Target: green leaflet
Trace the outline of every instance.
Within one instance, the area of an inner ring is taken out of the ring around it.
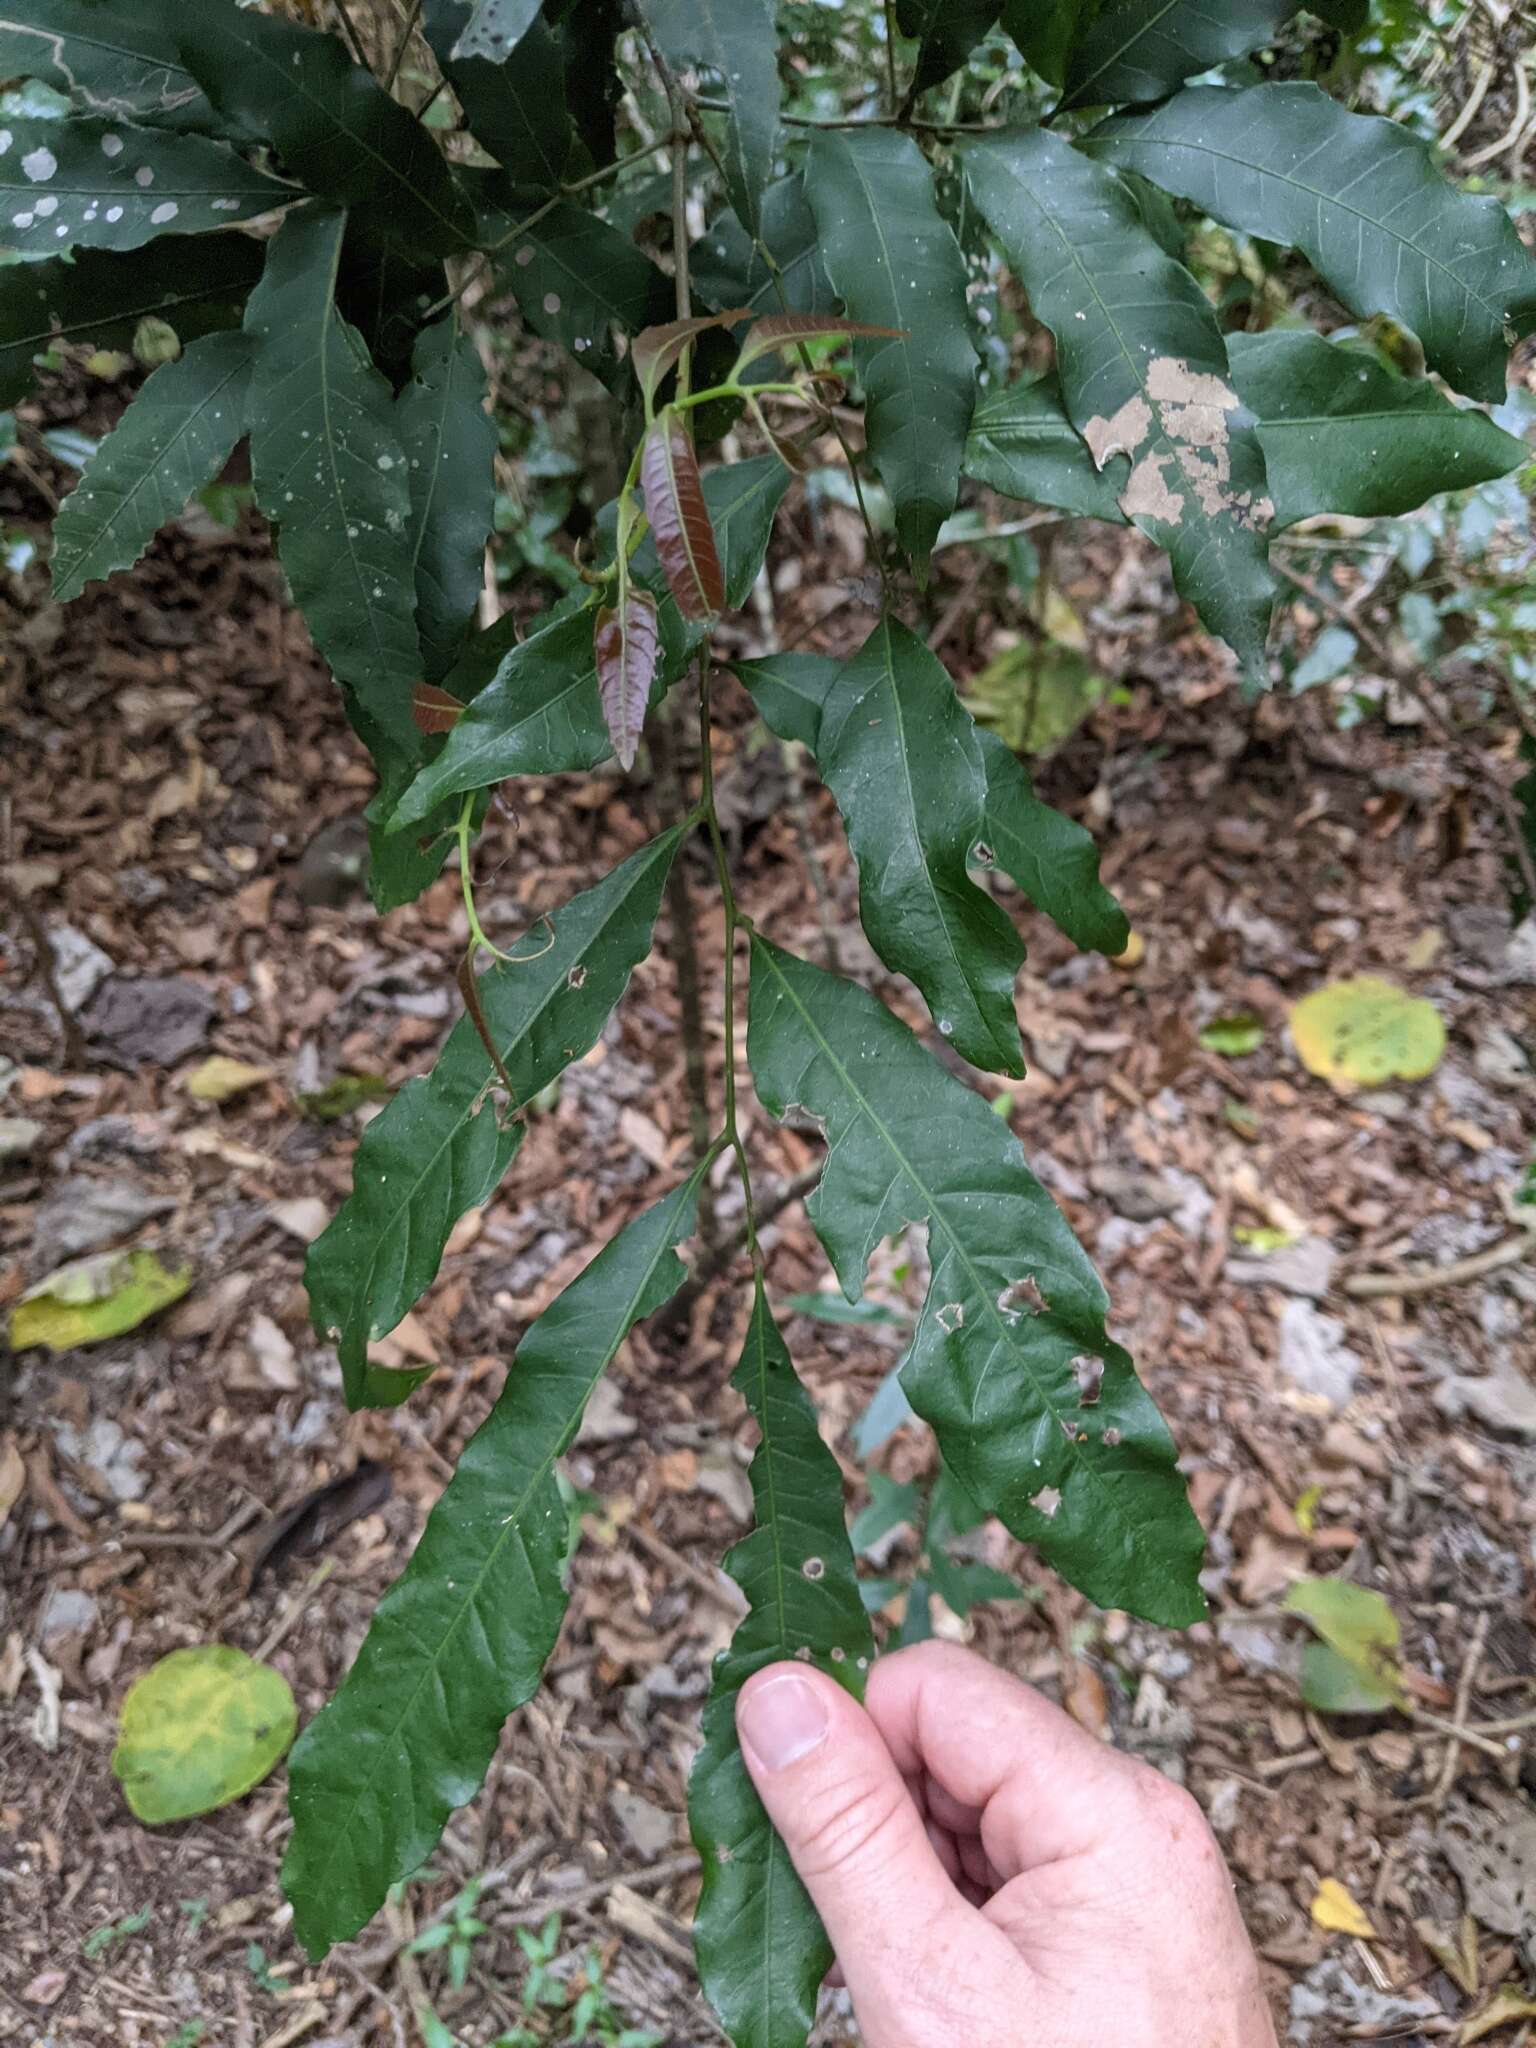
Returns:
[[[1368,518],[1397,516],[1441,492],[1493,480],[1530,459],[1527,447],[1475,409],[1457,407],[1429,380],[1405,378],[1357,348],[1337,346],[1310,332],[1275,331],[1260,335],[1234,335],[1228,341],[1234,379],[1244,402],[1257,417],[1278,528],[1323,511]]]
[[[396,403],[396,425],[408,469],[411,509],[407,537],[414,578],[423,675],[439,683],[453,666],[471,624],[483,583],[485,548],[494,515],[496,428],[484,409],[486,378],[477,350],[450,315],[420,335],[413,356],[414,376]]]
[[[523,319],[535,332],[564,348],[581,365],[611,387],[627,379],[627,366],[616,345],[615,334],[628,338],[667,317],[673,301],[669,282],[650,258],[619,230],[572,202],[562,201],[527,230],[504,265],[502,275],[515,296]]]
[[[909,97],[914,99],[929,88],[940,83],[966,62],[975,46],[987,36],[999,16],[999,0],[896,0],[896,21],[902,35],[921,40]]]
[[[850,1299],[857,1298],[868,1259],[880,1239],[910,1221],[927,1220],[932,1278],[901,1383],[914,1409],[933,1426],[945,1462],[968,1493],[1093,1600],[1170,1626],[1192,1622],[1205,1612],[1197,1577],[1204,1542],[1176,1467],[1174,1444],[1123,1349],[1106,1337],[1103,1287],[1063,1218],[1029,1170],[1019,1143],[979,1096],[944,1071],[884,1007],[857,987],[754,938],[748,1047],[757,1093],[771,1115],[810,1117],[826,1131],[826,1168],[807,1210]]]
[[[772,176],[779,124],[780,92],[777,30],[773,0],[638,0],[638,8],[660,52],[675,71],[698,65],[717,74],[729,108],[723,157],[727,192],[736,213],[752,234],[760,230],[762,194]]]
[[[804,2048],[831,1951],[820,1921],[752,1785],[737,1744],[734,1715],[739,1689],[754,1672],[778,1659],[809,1658],[859,1697],[873,1647],[843,1516],[841,1474],[818,1432],[815,1412],[797,1376],[759,1282],[740,1363],[732,1379],[762,1433],[751,1467],[755,1528],[724,1560],[749,1607],[724,1657],[716,1662],[703,1719],[703,1744],[689,1779],[689,1817],[704,1876],[694,1929],[702,1986],[736,2048]]]
[[[349,210],[337,278],[336,303],[344,319],[360,333],[371,359],[398,390],[409,377],[412,351],[425,314],[448,294],[444,263],[412,255],[390,239],[387,211],[363,206]]]
[[[207,130],[214,125],[213,111],[197,84],[179,62],[177,28],[185,12],[178,0],[133,0],[132,6],[107,7],[98,0],[15,0],[0,18],[0,78],[36,78],[69,97],[80,111],[114,120],[134,120],[181,130]]]
[[[1009,917],[966,873],[983,830],[986,779],[977,727],[958,699],[945,667],[908,628],[886,616],[854,657],[837,666],[819,710],[814,751],[821,775],[837,799],[859,869],[861,918],[872,945],[888,967],[909,977],[920,989],[944,1037],[973,1065],[1017,1075],[1023,1072],[1013,988],[1025,949]]]
[[[696,295],[714,309],[744,307],[763,314],[787,310],[811,313],[834,313],[838,302],[821,260],[816,221],[801,178],[796,175],[776,181],[763,193],[760,238],[755,242],[730,209],[719,214],[691,251],[691,278]]]
[[[0,298],[0,405],[11,405],[33,385],[33,359],[55,340],[92,341],[101,347],[130,343],[141,317],[167,320],[184,342],[206,333],[239,324],[241,306],[262,265],[262,247],[241,234],[211,238],[168,237],[129,255],[85,250],[71,262],[61,259],[9,269]]]
[[[471,22],[470,0],[426,0],[421,25],[458,99],[471,132],[519,185],[554,190],[565,175],[575,134],[566,98],[566,52],[560,37],[545,23],[535,19],[522,34],[510,62],[480,54],[453,55]]]
[[[1036,797],[1026,767],[996,733],[977,728],[986,777],[984,840],[976,849],[977,858],[987,851],[1033,904],[1046,915],[1081,949],[1113,956],[1123,953],[1131,935],[1128,921],[1112,894],[1100,881],[1098,849],[1089,831]]]
[[[254,169],[223,144],[200,137],[99,119],[31,120],[12,118],[8,125],[9,145],[0,155],[0,239],[21,255],[55,251],[62,245],[130,250],[176,227],[182,230],[207,230],[260,214],[300,196],[294,189]]]
[[[279,556],[318,651],[379,727],[405,748],[414,745],[410,695],[420,667],[407,530],[411,509],[405,461],[395,430],[390,390],[335,307],[334,292],[346,217],[342,211],[310,207],[291,213],[267,248],[266,270],[247,307],[246,326],[257,342],[251,401],[253,473],[257,503],[278,528]]]
[[[246,429],[251,356],[250,336],[238,331],[209,335],[193,343],[178,360],[158,367],[87,464],[77,486],[60,508],[53,530],[52,578],[55,601],[67,602],[86,586],[136,562],[162,524],[182,511],[190,496],[216,476]]]
[[[984,813],[973,835],[970,864],[1001,866],[1031,901],[1080,947],[1112,953],[1123,950],[1129,930],[1121,910],[1099,880],[1097,851],[1090,833],[1034,796],[1026,770],[997,735],[975,728],[985,775]],[[830,657],[795,652],[732,665],[772,730],[782,738],[799,742],[820,758],[822,710],[838,686],[843,664]]]
[[[1113,476],[1095,466],[1085,441],[1069,419],[1056,374],[1048,372],[1032,380],[1012,382],[982,396],[974,415],[964,457],[964,473],[1006,495],[1073,513],[1126,524]]]
[[[915,141],[892,130],[818,131],[811,145],[806,186],[817,221],[826,268],[852,319],[900,330],[900,338],[859,341],[854,351],[866,397],[866,427],[871,458],[895,505],[898,538],[922,574],[939,528],[955,507],[965,441],[975,396],[976,360],[968,329],[965,264],[951,230],[938,212],[930,169]]]
[[[451,732],[439,757],[419,775],[396,808],[396,827],[416,824],[448,796],[492,785],[512,775],[590,770],[612,751],[599,699],[593,651],[593,602],[584,592],[556,609],[542,628],[514,648]],[[707,472],[703,485],[725,572],[727,608],[743,605],[762,562],[774,514],[791,479],[776,457],[764,457]],[[663,689],[680,676],[706,631],[681,621],[649,540],[636,552],[632,572],[657,597],[662,645],[657,689]]]
[[[367,1127],[354,1158],[352,1194],[307,1256],[306,1279],[316,1332],[337,1335],[349,1406],[394,1404],[422,1377],[368,1367],[367,1343],[394,1328],[434,1278],[447,1238],[461,1214],[486,1199],[516,1154],[526,1126],[506,1119],[489,1056],[470,1017],[457,1024],[431,1072],[408,1083]],[[553,915],[554,944],[541,952],[542,930],[528,957],[493,967],[476,982],[482,1013],[521,1108],[594,1044],[637,962],[647,953],[662,888],[683,829],[674,827]]]
[[[1064,78],[1068,52],[1083,22],[1091,20],[1097,8],[1097,0],[1002,0],[1002,24],[1029,65],[1046,81],[1059,87]]]
[[[297,1937],[313,1959],[356,1932],[382,1904],[388,1887],[416,1870],[435,1847],[448,1813],[472,1797],[489,1765],[504,1719],[533,1694],[564,1617],[568,1519],[554,1467],[578,1429],[588,1397],[632,1326],[666,1302],[685,1277],[673,1247],[692,1231],[700,1172],[619,1232],[523,1337],[496,1405],[462,1454],[404,1572],[381,1602],[355,1662],[333,1699],[300,1736],[288,1762],[293,1832],[282,1873]]]
[[[1227,356],[1214,314],[1194,278],[1157,246],[1128,190],[1061,138],[1037,128],[970,144],[962,157],[978,202],[1029,294],[1034,313],[1054,332],[1066,408],[1100,467],[1123,456],[1131,459],[1119,496],[1121,509],[1169,553],[1177,586],[1208,626],[1232,645],[1253,683],[1266,684],[1265,641],[1274,592],[1265,537],[1270,515],[1260,443],[1229,379]]]
[[[1206,0],[1111,0],[1078,29],[1067,56],[1063,108],[1155,100],[1174,90],[1187,78],[1243,56],[1271,41],[1282,24],[1297,11],[1297,0],[1229,0],[1214,9]]]
[[[339,204],[376,200],[387,205],[394,238],[436,257],[468,244],[474,235],[474,213],[427,129],[350,58],[336,38],[217,0],[202,0],[182,12],[181,59],[240,138],[269,142],[291,175],[314,193]]]
[[[1417,335],[1429,364],[1469,396],[1492,402],[1504,397],[1509,350],[1536,325],[1536,267],[1499,199],[1460,192],[1444,179],[1427,144],[1394,121],[1348,113],[1313,84],[1293,83],[1244,89],[1190,88],[1148,112],[1110,117],[1082,145],[1106,162],[1128,165],[1236,229],[1300,249],[1342,301],[1360,315],[1386,313]]]

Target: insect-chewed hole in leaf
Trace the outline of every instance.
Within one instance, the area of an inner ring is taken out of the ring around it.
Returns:
[[[1029,1506],[1048,1519],[1054,1518],[1061,1504],[1061,1495],[1059,1490],[1051,1486],[1046,1486],[1029,1499]]]
[[[997,1307],[1006,1320],[1016,1323],[1021,1314],[1038,1315],[1046,1309],[1047,1303],[1032,1273],[1005,1287],[997,1297]]]
[[[716,1852],[716,1858],[719,1863],[726,1864],[732,1860],[733,1852],[730,1845],[722,1843],[717,1845]]]
[[[785,1124],[795,1128],[808,1129],[825,1139],[826,1133],[826,1123],[823,1117],[798,1102],[791,1102],[784,1110],[782,1120]]]
[[[568,973],[567,982],[568,987],[575,990],[579,990],[584,986],[587,976],[587,971],[584,965],[578,964],[572,967]]]
[[[830,1651],[830,1658],[833,1663],[840,1664],[846,1660],[846,1651],[840,1646],[834,1646]]]
[[[825,1573],[825,1564],[823,1559],[819,1557],[812,1557],[805,1560],[802,1566],[802,1573],[806,1579],[814,1581],[821,1579]]]
[[[1102,1440],[1106,1447],[1114,1448],[1119,1446],[1123,1440],[1122,1431],[1118,1428],[1112,1426],[1104,1430]]]
[[[959,1302],[951,1302],[943,1305],[937,1312],[936,1318],[941,1328],[950,1334],[964,1325],[964,1306]]]
[[[973,849],[973,859],[978,866],[989,867],[996,865],[996,854],[994,849],[984,841],[977,841]]]
[[[794,1655],[795,1660],[809,1663],[813,1659],[810,1647],[802,1645],[795,1650]]]
[[[1081,1402],[1085,1406],[1095,1405],[1100,1398],[1105,1367],[1103,1359],[1091,1354],[1080,1354],[1071,1361],[1073,1372],[1077,1382]]]

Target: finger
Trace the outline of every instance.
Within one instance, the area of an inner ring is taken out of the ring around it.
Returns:
[[[951,1883],[958,1885],[963,1874],[960,1850],[953,1835],[933,1822],[925,1822],[925,1834]]]
[[[904,2000],[921,2000],[945,1953],[976,1939],[989,1955],[994,1935],[961,1899],[926,1834],[924,1823],[872,1720],[844,1689],[824,1674],[797,1664],[777,1664],[749,1678],[737,1702],[737,1724],[745,1760],[762,1801],[825,1924],[866,2029],[871,2011],[899,2011]]]
[[[919,1780],[923,1788],[922,1808],[929,1817],[958,1837],[979,1835],[982,1809],[961,1803],[932,1773],[924,1771]]]
[[[1045,1863],[1087,1853],[1111,1836],[1134,1800],[1133,1764],[1090,1736],[1041,1694],[954,1645],[928,1641],[880,1659],[870,1674],[867,1708],[900,1772],[924,1771],[960,1806],[980,1810],[980,1839],[998,1876],[1005,1880]]]

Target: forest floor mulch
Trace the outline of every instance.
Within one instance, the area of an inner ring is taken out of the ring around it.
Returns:
[[[7,1363],[0,1422],[0,2039],[138,2048],[406,2043],[423,1990],[460,2041],[487,2044],[518,2015],[518,1927],[561,1912],[567,1970],[595,1943],[620,2008],[676,2045],[717,2040],[692,1978],[686,1928],[696,1882],[683,1805],[700,1704],[739,1603],[717,1560],[746,1527],[748,1428],[727,1383],[749,1305],[737,1271],[704,1286],[681,1329],[653,1321],[628,1343],[568,1462],[595,1500],[547,1685],[510,1723],[486,1785],[392,1913],[316,1968],[300,1958],[275,1881],[286,1829],[282,1771],[223,1812],[155,1831],[131,1820],[108,1768],[123,1691],[165,1651],[218,1639],[270,1654],[310,1716],[336,1684],[525,1328],[613,1231],[682,1175],[690,1153],[674,977],[664,948],[640,967],[608,1031],[538,1116],[507,1184],[457,1228],[438,1283],[381,1354],[439,1369],[408,1407],[347,1417],[334,1356],[307,1328],[303,1248],[346,1191],[359,1116],[317,1124],[294,1105],[342,1072],[418,1073],[453,1020],[464,918],[453,873],[383,922],[348,887],[369,777],[259,536],[195,523],[62,615],[30,578],[1,597],[0,859],[10,898],[0,976],[5,1114],[41,1127],[0,1173],[0,1308],[58,1263],[64,1241],[151,1243],[194,1274],[187,1297],[143,1330],[84,1352]],[[1030,1596],[939,1623],[1192,1787],[1224,1843],[1285,2033],[1300,2042],[1461,2040],[1535,1959],[1504,1916],[1535,1786],[1536,1257],[1448,1281],[1443,1270],[1520,1236],[1508,1199],[1536,1127],[1536,924],[1510,932],[1496,824],[1481,792],[1412,725],[1335,729],[1322,694],[1244,707],[1211,645],[1182,629],[1161,571],[1136,540],[1068,531],[1052,562],[1124,690],[1041,769],[1042,793],[1091,820],[1143,950],[1134,968],[1078,955],[1009,891],[1032,949],[1018,989],[1029,1076],[982,1080],[1100,1264],[1124,1340],[1176,1433],[1209,1546],[1210,1621],[1180,1634],[1093,1611],[993,1526],[983,1548]],[[820,906],[803,864],[797,783],[723,682],[721,799],[749,913],[778,939],[861,976],[928,1037],[914,994],[882,973],[858,929],[855,877],[829,803],[813,788],[803,810],[826,881]],[[491,937],[516,934],[639,845],[656,825],[653,787],[609,772],[521,788],[491,821],[476,864]],[[1345,1099],[1302,1070],[1285,1037],[1288,1004],[1326,979],[1381,972],[1437,1004],[1450,1046],[1433,1077]],[[1339,1572],[1386,1595],[1401,1620],[1413,1715],[1319,1719],[1300,1702],[1301,1629],[1278,1604],[1295,1577]],[[861,542],[835,507],[813,527],[794,501],[782,516],[772,604],[726,631],[842,650],[861,636]],[[848,1429],[899,1354],[899,1332],[789,1317],[788,1338],[855,1486]],[[409,1941],[473,1877],[487,1924],[460,1992]],[[959,566],[929,600],[945,660],[966,676],[999,624]],[[775,1298],[831,1285],[797,1204],[767,1232]],[[815,1166],[815,1143],[766,1119],[747,1096],[745,1131],[764,1193]],[[358,1491],[263,1563],[273,1517],[361,1468]],[[926,1270],[919,1232],[879,1254],[870,1291],[915,1309]],[[271,1074],[221,1107],[188,1094],[187,1075],[215,1051]],[[33,954],[46,929],[85,1045],[65,1047]],[[1201,1028],[1237,1011],[1262,1021],[1261,1049],[1229,1059],[1201,1046]],[[1371,1940],[1325,1931],[1310,1906],[1331,1878],[1370,1919]],[[722,923],[704,864],[688,865],[699,951],[717,961]],[[927,1469],[927,1439],[902,1430],[879,1457],[902,1480]],[[717,973],[706,992],[715,1085],[725,1053]],[[853,2038],[833,2004],[824,2039]],[[1265,1259],[1254,1231],[1292,1241]]]

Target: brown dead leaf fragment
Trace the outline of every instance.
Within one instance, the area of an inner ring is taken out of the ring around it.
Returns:
[[[674,412],[660,417],[649,430],[642,453],[640,475],[647,513],[668,585],[684,617],[698,621],[709,620],[725,607],[724,576],[704,494],[696,454],[686,426]]]
[[[656,602],[646,591],[629,591],[622,607],[605,607],[598,612],[595,623],[594,648],[603,713],[620,767],[628,771],[633,765],[657,661],[659,645]]]
[[[417,729],[425,735],[436,735],[451,731],[465,708],[461,701],[439,686],[419,681],[414,688],[412,700],[412,720]]]

